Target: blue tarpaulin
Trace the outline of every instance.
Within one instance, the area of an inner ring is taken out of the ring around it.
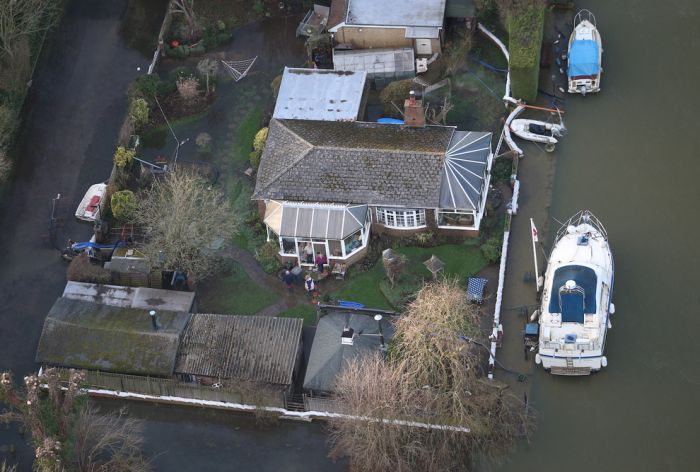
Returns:
[[[568,73],[568,77],[589,76],[596,75],[600,72],[599,53],[598,44],[592,40],[574,40],[569,53]]]
[[[588,267],[576,265],[569,265],[560,267],[555,271],[552,284],[549,308],[549,313],[567,313],[571,314],[573,318],[583,318],[583,313],[596,313],[596,298],[597,276],[594,270]],[[573,280],[585,293],[584,297],[574,294],[567,294],[562,297],[560,307],[559,292],[560,288],[565,285],[568,280]],[[561,321],[566,321],[563,317]]]

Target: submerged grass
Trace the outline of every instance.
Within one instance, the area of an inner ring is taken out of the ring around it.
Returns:
[[[203,312],[239,315],[253,315],[264,308],[275,302],[278,298],[272,291],[262,288],[249,278],[241,266],[233,261],[228,273],[216,279],[204,283],[200,293],[201,306],[199,311]]]

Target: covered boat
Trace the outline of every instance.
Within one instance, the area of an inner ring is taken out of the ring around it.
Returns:
[[[99,183],[91,186],[86,193],[80,203],[76,211],[75,215],[77,219],[89,222],[93,222],[100,217],[100,213],[103,207],[107,188],[107,184],[103,183]]]
[[[589,11],[585,9],[576,14],[574,21],[575,26],[569,40],[568,53],[568,66],[567,70],[568,80],[568,93],[575,93],[586,94],[600,91],[600,81],[602,69],[602,41],[596,26],[595,16]]]
[[[512,132],[521,138],[526,140],[548,144],[554,144],[558,143],[557,138],[563,136],[565,129],[563,124],[546,123],[546,122],[528,119],[515,119],[509,125]]]
[[[588,211],[581,211],[573,217],[559,230],[549,259],[544,281],[541,307],[539,311],[539,324],[540,328],[538,351],[535,361],[553,374],[564,375],[587,375],[607,366],[607,358],[603,355],[607,330],[610,326],[610,315],[614,313],[614,306],[611,301],[613,291],[614,265],[607,235],[601,223]]]

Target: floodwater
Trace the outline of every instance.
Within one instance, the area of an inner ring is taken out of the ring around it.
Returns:
[[[588,8],[595,13],[604,44],[602,92],[594,96],[567,98],[565,119],[569,132],[556,151],[557,166],[550,214],[561,220],[586,207],[602,220],[609,234],[616,263],[614,302],[616,309],[606,347],[609,367],[599,374],[584,378],[551,377],[538,369],[532,381],[531,402],[539,412],[538,429],[529,445],[523,446],[499,471],[546,470],[588,471],[592,470],[681,471],[698,470],[698,423],[700,419],[700,364],[699,319],[700,290],[694,287],[700,266],[696,236],[700,230],[695,207],[700,195],[697,183],[700,167],[696,153],[700,143],[697,127],[700,96],[697,92],[700,64],[692,52],[700,49],[700,1],[678,0],[661,4],[650,0],[618,2],[600,0],[576,2],[578,8]]]
[[[565,105],[568,134],[553,156],[530,152],[522,166],[523,204],[542,202],[532,215],[523,210],[513,221],[514,244],[529,244],[528,218],[533,215],[545,229],[548,186],[537,186],[553,167],[546,159],[556,159],[551,215],[562,220],[581,208],[591,209],[607,226],[616,260],[617,271],[614,300],[617,308],[606,351],[610,365],[604,372],[585,378],[552,377],[536,369],[530,379],[530,402],[539,413],[538,428],[529,444],[521,445],[498,471],[543,470],[697,470],[700,375],[699,319],[695,313],[700,300],[693,276],[700,270],[694,236],[700,228],[693,205],[700,195],[695,182],[700,171],[695,152],[700,146],[700,134],[693,130],[700,101],[696,88],[700,66],[693,54],[700,49],[700,4],[695,0],[613,2],[600,0],[577,2],[595,12],[605,43],[603,91],[597,96],[568,98]],[[106,178],[117,131],[126,106],[124,91],[148,58],[127,47],[118,33],[128,2],[70,1],[64,22],[36,80],[25,129],[23,157],[15,184],[3,197],[0,217],[3,252],[0,274],[0,368],[11,368],[21,375],[33,368],[33,354],[44,317],[63,284],[63,270],[40,236],[45,232],[51,197],[57,192],[66,192],[72,209],[88,184]],[[146,448],[158,470],[344,470],[346,464],[328,461],[323,428],[315,424],[284,423],[270,429],[258,429],[250,419],[230,413],[133,403],[129,411],[146,421]],[[30,470],[31,452],[22,448],[18,453],[22,470]],[[22,441],[3,430],[0,443]],[[63,233],[71,236],[82,227],[71,222]],[[512,293],[530,290],[522,280]],[[531,302],[510,297],[508,306]],[[105,409],[116,407],[108,402],[100,402]],[[507,309],[503,317],[518,316]]]

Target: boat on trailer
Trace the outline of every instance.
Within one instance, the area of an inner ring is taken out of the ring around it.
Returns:
[[[535,361],[553,374],[562,375],[587,375],[607,366],[607,358],[603,355],[607,330],[611,327],[610,316],[616,311],[612,302],[614,274],[614,263],[606,231],[600,222],[593,214],[586,210],[578,213],[565,223],[558,232],[549,259],[544,279],[541,306],[535,317],[539,317],[539,343]]]
[[[578,93],[584,95],[600,91],[600,81],[602,69],[602,40],[596,25],[595,16],[588,10],[578,11],[574,19],[574,29],[570,37],[568,47],[568,65],[567,69],[568,83],[568,92],[573,94]]]
[[[565,129],[564,124],[549,123],[541,121],[529,119],[515,119],[509,125],[512,132],[519,137],[526,140],[553,145],[558,143],[558,139],[564,135]]]
[[[107,183],[99,183],[91,186],[85,194],[78,207],[75,214],[76,218],[83,221],[93,222],[100,217],[100,214],[103,207],[107,189]]]

